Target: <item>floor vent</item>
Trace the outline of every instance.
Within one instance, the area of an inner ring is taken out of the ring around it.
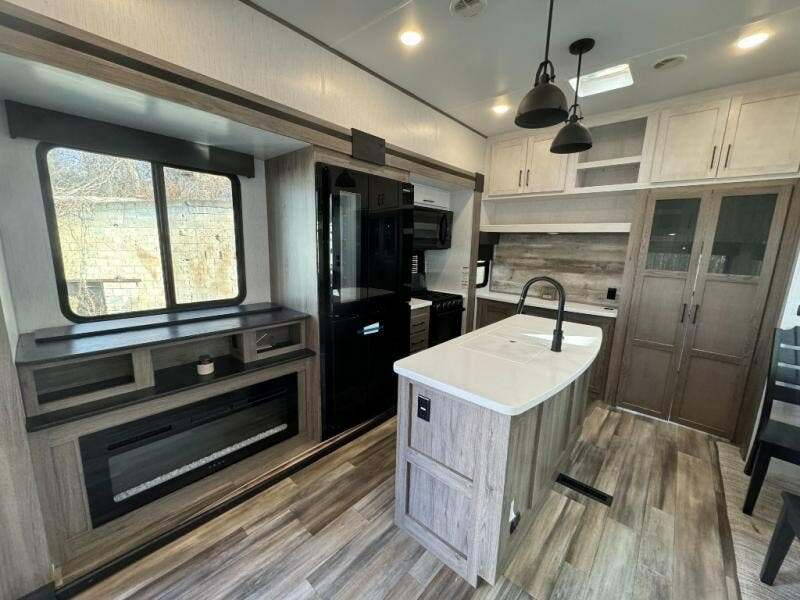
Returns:
[[[612,496],[595,488],[577,480],[563,473],[559,473],[556,482],[583,495],[610,507],[613,501]]]

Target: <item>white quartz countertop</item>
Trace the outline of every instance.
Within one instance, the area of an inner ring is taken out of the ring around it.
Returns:
[[[432,305],[432,301],[412,297],[409,301],[409,305],[412,311],[416,309],[427,307]]]
[[[568,300],[565,304],[565,311],[569,312],[613,318],[617,317],[617,308],[606,308],[601,306],[575,302],[571,302]],[[480,298],[515,304],[518,302],[519,295],[499,292],[494,292],[487,289],[479,289],[476,294],[477,298]],[[556,300],[549,300],[533,297],[529,295],[525,302],[526,306],[544,308],[556,310],[558,303]]]
[[[519,415],[540,404],[569,385],[590,366],[598,354],[602,339],[602,331],[599,327],[573,323],[564,323],[564,338],[561,352],[557,353],[550,350],[554,320],[526,315],[514,315],[491,325],[427,349],[395,362],[394,367],[395,372],[427,386],[506,415]]]

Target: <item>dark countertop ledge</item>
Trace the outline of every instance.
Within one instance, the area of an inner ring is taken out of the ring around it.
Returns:
[[[167,323],[153,322],[153,317],[137,317],[121,320],[122,326],[108,332],[109,321],[103,321],[95,334],[87,330],[87,324],[76,325],[76,337],[70,337],[69,328],[60,329],[47,337],[41,331],[21,334],[17,345],[16,360],[17,367],[55,362],[96,355],[120,352],[148,346],[155,346],[211,336],[230,334],[245,330],[275,325],[309,318],[308,314],[266,303],[240,306],[236,312],[230,309],[207,309],[200,311],[184,311],[176,316],[170,315]]]

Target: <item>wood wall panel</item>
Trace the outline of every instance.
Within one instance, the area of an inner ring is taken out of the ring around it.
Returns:
[[[548,275],[557,279],[564,286],[568,300],[616,307],[617,302],[606,300],[608,287],[621,288],[629,234],[561,234],[554,236],[544,233],[524,234],[501,234],[495,247],[491,286],[492,291],[518,294],[526,281],[537,275]],[[552,289],[547,284],[537,284],[531,291],[531,295],[540,295],[539,290]]]
[[[4,600],[17,598],[46,584],[49,578],[50,562],[42,515],[34,478],[28,439],[24,427],[23,405],[15,368],[13,363],[3,308],[0,300],[0,531],[2,535],[0,546],[0,598]]]
[[[320,345],[317,265],[316,193],[315,188],[314,149],[310,147],[267,161],[266,165],[268,230],[271,300],[276,303],[311,315],[306,324],[306,346],[315,352],[308,378],[306,429],[312,439],[321,439],[321,394],[319,349]]]

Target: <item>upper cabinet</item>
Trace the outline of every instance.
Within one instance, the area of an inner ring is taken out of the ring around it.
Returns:
[[[567,156],[550,153],[550,149],[555,133],[548,133],[497,142],[491,147],[488,195],[501,195],[527,193],[559,192],[564,191],[568,160]]]
[[[726,121],[730,106],[730,99],[685,107],[664,110],[661,114],[654,159],[654,164],[651,179],[653,182],[706,179],[715,177],[720,160]]]
[[[774,92],[750,94],[719,101],[677,109],[668,109],[662,112],[656,145],[652,181],[683,181],[716,178],[762,176],[797,173],[800,163],[800,92]]]
[[[800,165],[800,92],[780,94],[757,94],[734,97],[724,139],[724,151],[718,173],[719,177],[736,177],[797,172]]]
[[[575,155],[554,155],[548,150],[558,127],[532,133],[520,131],[518,136],[490,142],[487,196],[541,195],[562,193],[611,192],[638,189],[652,184],[671,184],[733,178],[757,178],[796,174],[800,168],[800,90],[774,90],[665,108],[658,113],[645,107],[611,114],[587,117],[583,124],[591,130],[594,145],[589,151]]]
[[[528,137],[527,150],[527,161],[523,184],[523,193],[534,193],[557,192],[564,191],[568,160],[566,155],[550,153],[550,148],[555,135],[544,135]]]
[[[527,138],[518,138],[511,140],[498,142],[492,146],[491,151],[490,164],[491,164],[488,193],[497,195],[521,193],[523,189],[523,172],[526,167]]]

